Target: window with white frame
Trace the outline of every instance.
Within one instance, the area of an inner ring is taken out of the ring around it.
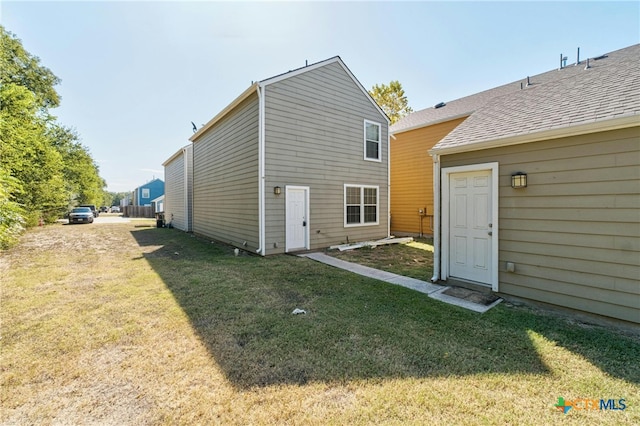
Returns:
[[[141,198],[150,198],[150,189],[148,188],[142,188],[142,193]]]
[[[378,219],[379,215],[379,186],[344,185],[344,212],[345,216],[344,221],[345,226],[376,225],[380,223]]]
[[[364,159],[372,161],[381,161],[381,124],[366,120],[364,122]]]

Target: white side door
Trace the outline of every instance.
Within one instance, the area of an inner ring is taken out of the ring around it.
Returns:
[[[286,203],[286,252],[292,251],[309,249],[309,226],[308,222],[309,216],[309,187],[287,186],[285,191]]]
[[[449,210],[448,214],[449,230],[448,268],[450,276],[486,284],[493,285],[494,252],[493,223],[492,215],[493,199],[492,170],[480,170],[448,174],[448,186]]]

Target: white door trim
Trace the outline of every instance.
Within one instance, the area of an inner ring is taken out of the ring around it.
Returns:
[[[289,190],[303,190],[305,194],[305,211],[306,225],[304,231],[304,249],[310,250],[310,223],[309,219],[310,203],[309,204],[310,196],[310,188],[307,186],[296,186],[286,185],[285,188],[285,252],[289,252],[291,248],[291,250],[300,250],[302,247],[296,247],[290,248],[286,243],[287,239],[286,234],[288,226],[287,223],[287,219],[289,216],[289,206],[288,202],[289,198]]]
[[[499,166],[498,162],[491,162],[464,166],[450,167],[442,168],[441,174],[442,193],[442,212],[441,216],[442,224],[441,274],[441,279],[446,280],[449,274],[449,246],[450,230],[449,217],[450,201],[449,197],[450,191],[449,185],[450,175],[456,173],[479,171],[491,171],[491,177],[492,204],[491,208],[492,224],[491,265],[491,283],[492,290],[497,292],[499,288],[498,271],[498,247],[499,237],[498,232],[499,228],[498,224],[499,176]]]

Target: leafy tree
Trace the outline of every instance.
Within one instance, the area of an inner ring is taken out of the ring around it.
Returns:
[[[369,93],[387,115],[390,119],[391,124],[393,124],[406,115],[414,111],[408,105],[408,101],[404,91],[400,82],[396,80],[389,83],[389,85],[382,84],[373,86]]]
[[[65,183],[65,189],[68,195],[69,207],[78,204],[89,204],[102,205],[104,197],[104,188],[106,185],[104,181],[99,175],[99,169],[87,149],[79,141],[78,135],[71,129],[55,124],[49,127],[49,137],[51,138],[53,145],[62,156],[63,164],[63,172]]]
[[[54,88],[54,86],[60,83],[60,79],[56,76],[47,68],[41,65],[39,58],[28,53],[23,47],[20,41],[11,33],[5,30],[4,26],[0,26],[0,82],[3,86],[9,84],[13,84],[27,88],[34,94],[37,104],[42,108],[50,108],[59,106],[60,99]]]
[[[57,123],[48,110],[59,105],[60,99],[54,87],[61,81],[47,68],[41,65],[39,59],[25,50],[19,39],[0,25],[0,233],[0,247],[6,247],[23,228],[36,225],[41,218],[48,222],[55,220],[71,206],[80,203],[99,204],[103,201],[105,182],[99,175],[99,170],[86,147],[82,146],[75,132]]]
[[[12,83],[0,85],[0,167],[17,180],[16,190],[12,192],[13,200],[25,208],[27,226],[36,225],[40,217],[53,221],[66,205],[66,198],[62,171],[63,165],[60,153],[56,150],[47,134],[47,120],[38,114],[39,105],[35,95],[26,88]]]
[[[24,217],[25,213],[23,209],[17,202],[12,200],[11,194],[20,192],[20,185],[18,180],[9,175],[6,170],[0,168],[0,249],[5,249],[15,243],[25,228]]]
[[[109,205],[113,206],[114,205],[119,206],[121,201],[125,199],[129,193],[125,192],[110,192],[112,193],[108,193],[112,196],[111,204]]]

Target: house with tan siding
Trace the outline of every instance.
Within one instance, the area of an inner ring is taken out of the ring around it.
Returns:
[[[191,138],[193,149],[192,232],[262,255],[266,255],[322,248],[336,244],[382,238],[389,235],[389,120],[338,56],[254,83],[194,134]]]
[[[192,231],[192,199],[193,175],[192,171],[193,167],[193,146],[190,144],[181,148],[163,163],[165,170],[165,191],[164,210],[165,224],[170,227],[178,229],[187,232]]]
[[[432,107],[423,109],[407,115],[391,126],[391,156],[390,179],[391,205],[391,233],[400,236],[412,236],[433,235],[434,219],[434,174],[433,160],[429,152],[432,147],[462,123],[477,110],[490,103],[494,98],[536,87],[543,84],[577,74],[582,69],[573,64],[532,76],[524,76],[519,80],[458,99],[439,103]],[[583,69],[585,61],[581,61]]]
[[[478,108],[430,149],[434,167],[434,243],[435,249],[434,280],[457,281],[487,287],[498,293],[640,324],[640,60],[640,45],[635,45],[555,71],[558,77],[547,81],[532,80],[528,87],[497,96]]]

